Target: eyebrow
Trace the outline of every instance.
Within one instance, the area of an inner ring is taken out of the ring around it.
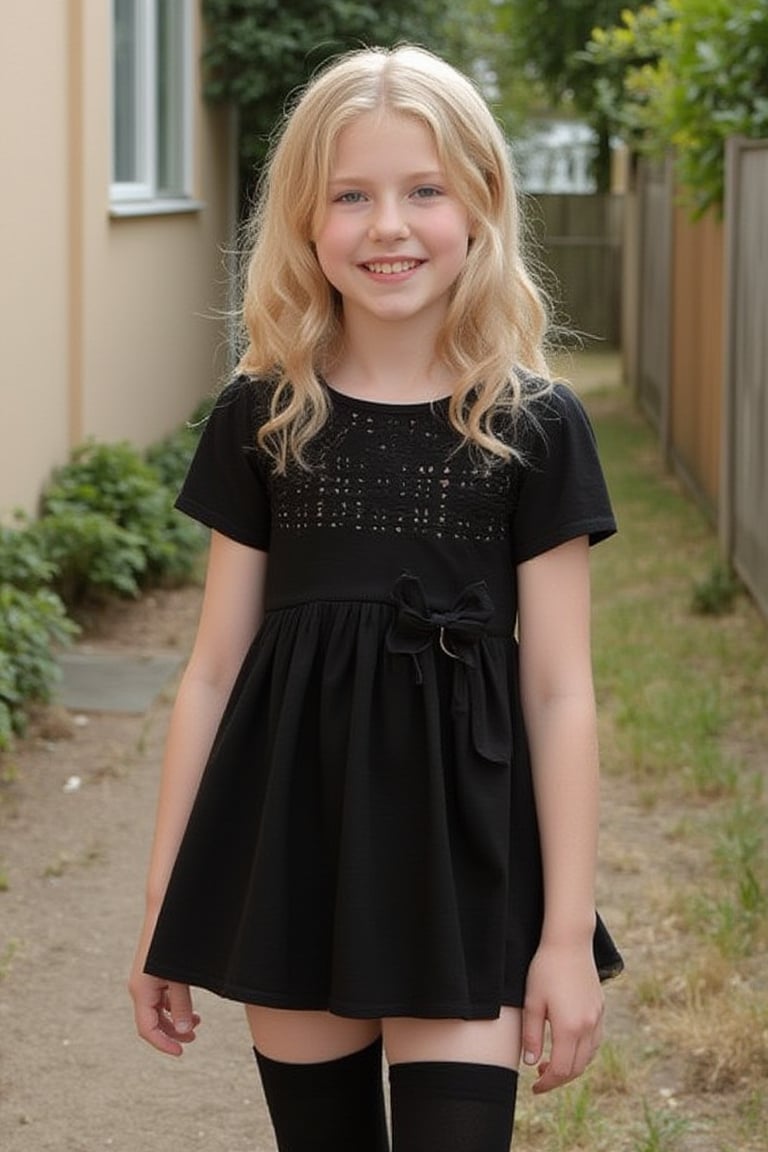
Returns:
[[[438,170],[431,170],[422,172],[407,173],[403,178],[403,183],[420,183],[445,182],[445,174]],[[343,173],[329,178],[329,186],[348,185],[364,185],[371,182],[370,178]]]

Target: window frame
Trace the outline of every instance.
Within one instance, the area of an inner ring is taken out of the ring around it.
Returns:
[[[180,146],[181,154],[179,187],[166,191],[158,188],[158,142],[159,126],[158,71],[160,64],[157,30],[158,6],[165,0],[134,0],[137,20],[136,59],[134,63],[133,116],[136,127],[136,137],[134,141],[136,180],[110,181],[110,211],[112,215],[140,215],[199,209],[202,205],[193,198],[193,164],[195,99],[193,53],[194,49],[193,0],[181,0],[182,46],[180,54],[181,124]],[[115,124],[116,93],[115,66],[116,0],[111,1],[112,54],[111,103],[112,111],[111,168],[114,177],[116,155]]]

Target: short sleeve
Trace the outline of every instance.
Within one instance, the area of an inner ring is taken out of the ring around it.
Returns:
[[[224,389],[207,419],[186,477],[175,503],[177,508],[203,524],[242,544],[264,551],[269,549],[271,519],[269,494],[265,470],[255,440],[260,421],[257,412],[257,384],[241,376]]]
[[[594,433],[582,403],[568,387],[557,384],[544,400],[535,401],[525,440],[525,456],[511,528],[515,563],[521,563],[578,536],[587,535],[592,545],[616,532],[616,523],[598,453]]]

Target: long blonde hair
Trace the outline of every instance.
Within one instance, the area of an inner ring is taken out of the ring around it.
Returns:
[[[501,410],[516,411],[523,401],[517,367],[548,377],[542,346],[547,321],[545,305],[523,262],[516,190],[506,141],[490,110],[472,82],[441,59],[422,49],[404,45],[393,49],[373,48],[352,52],[321,72],[308,86],[288,114],[261,181],[257,202],[249,227],[251,239],[245,280],[243,318],[248,343],[238,368],[247,375],[269,375],[275,382],[270,419],[259,430],[259,440],[282,473],[291,459],[304,465],[304,449],[328,418],[328,399],[319,375],[322,365],[334,362],[344,341],[339,298],[321,271],[311,240],[325,208],[325,195],[338,134],[359,115],[378,109],[414,117],[432,132],[440,162],[458,199],[463,202],[473,223],[473,238],[437,341],[436,357],[450,368],[456,381],[449,406],[450,421],[465,440],[493,457],[507,459],[516,452],[494,434],[494,416]]]

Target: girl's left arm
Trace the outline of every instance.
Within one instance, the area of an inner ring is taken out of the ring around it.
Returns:
[[[540,944],[529,969],[523,1017],[524,1062],[540,1066],[533,1092],[544,1093],[581,1075],[597,1050],[602,1036],[603,998],[592,950],[595,921],[595,881],[598,831],[599,777],[596,716],[591,662],[589,548],[586,536],[566,542],[518,566],[521,697],[531,758],[541,844],[544,887],[544,919]],[[549,1059],[543,1059],[547,1023],[550,1031]]]

